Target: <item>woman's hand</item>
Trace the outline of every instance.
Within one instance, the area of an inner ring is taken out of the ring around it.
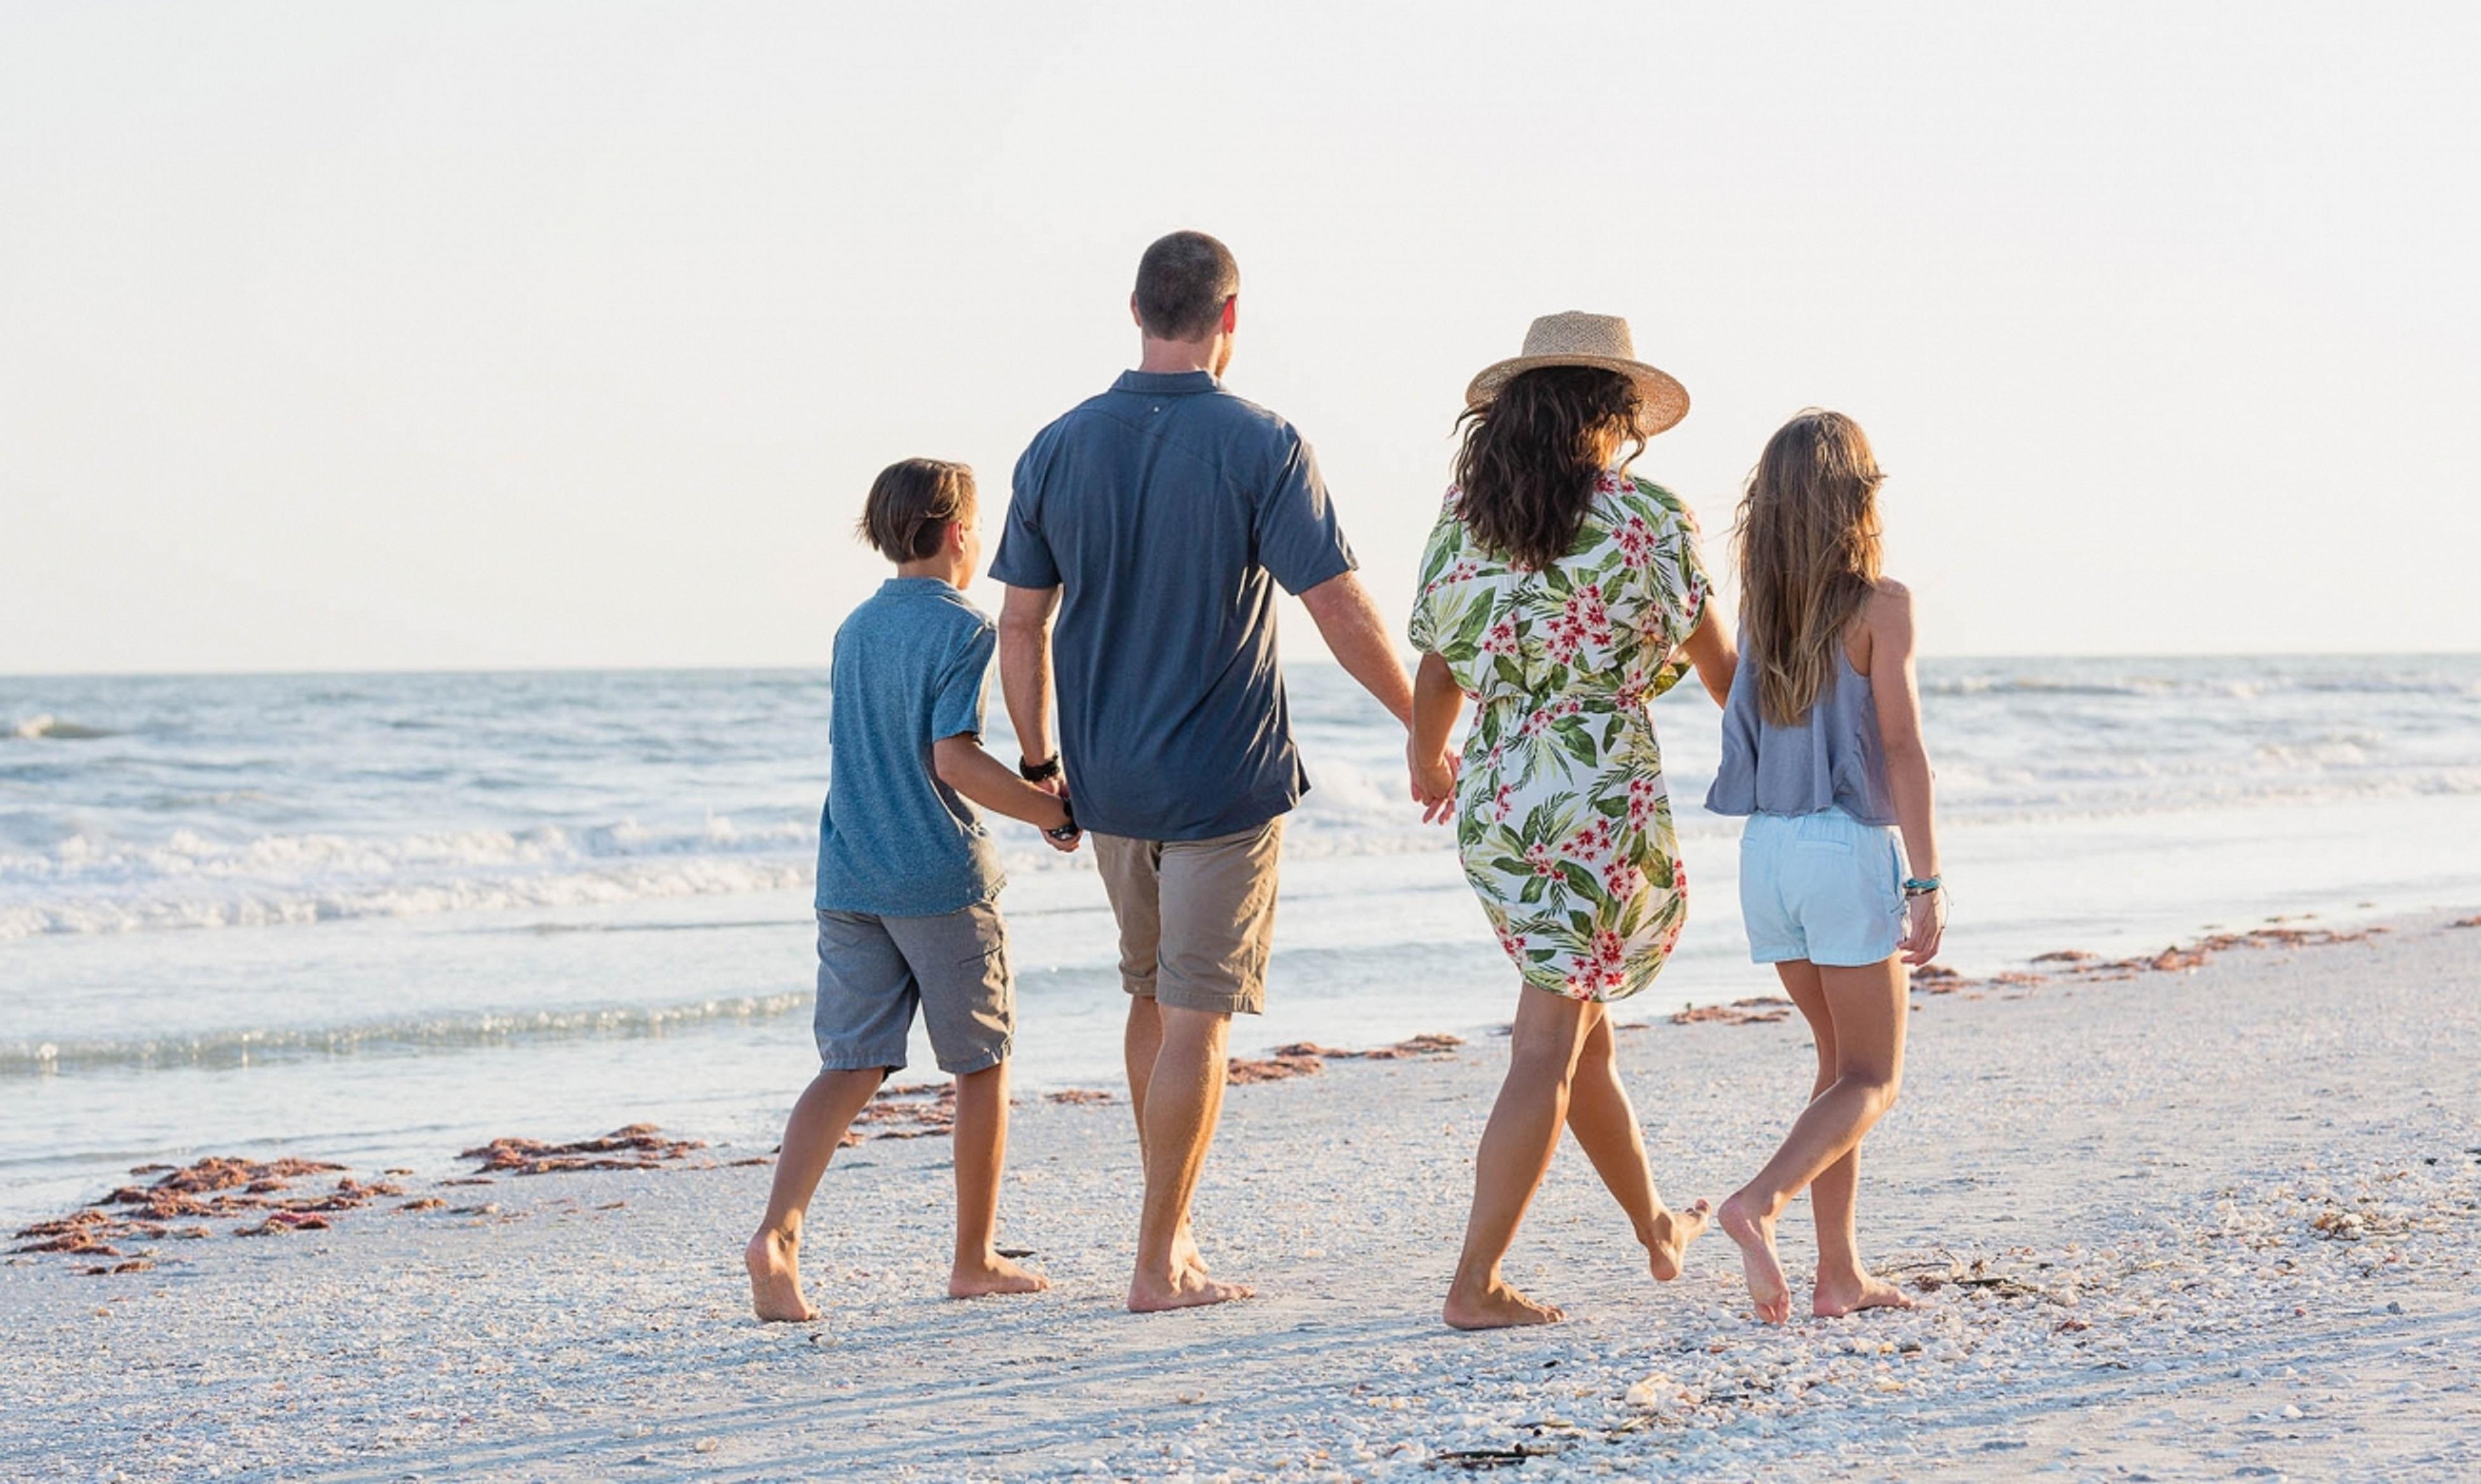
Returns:
[[[1439,823],[1451,820],[1455,809],[1456,783],[1461,759],[1442,748],[1424,757],[1419,739],[1409,742],[1407,752],[1412,799],[1423,807],[1424,822]]]
[[[1946,898],[1943,888],[1907,898],[1907,927],[1900,947],[1904,949],[1904,961],[1908,966],[1920,967],[1931,962],[1940,947],[1946,916]]]

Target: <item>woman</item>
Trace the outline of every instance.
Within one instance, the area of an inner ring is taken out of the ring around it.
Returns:
[[[1684,1250],[1709,1224],[1705,1203],[1672,1213],[1655,1191],[1635,1114],[1619,1079],[1606,1005],[1639,990],[1661,970],[1684,921],[1684,889],[1655,735],[1644,705],[1678,679],[1683,649],[1718,701],[1731,686],[1734,651],[1709,608],[1693,521],[1675,496],[1626,472],[1646,440],[1684,416],[1687,396],[1672,378],[1635,359],[1624,320],[1566,313],[1534,321],[1521,356],[1489,367],[1470,386],[1454,488],[1428,544],[1410,637],[1421,654],[1410,755],[1413,795],[1434,822],[1455,813],[1463,868],[1523,981],[1511,1035],[1511,1065],[1478,1150],[1475,1200],[1444,1318],[1458,1329],[1556,1322],[1563,1315],[1510,1289],[1500,1266],[1566,1124],[1632,1221],[1658,1281],[1677,1276]],[[1449,733],[1466,695],[1478,704],[1458,763],[1449,752]]]
[[[1908,969],[1935,956],[1944,926],[1929,764],[1922,744],[1915,682],[1913,616],[1907,589],[1880,573],[1880,529],[1874,497],[1884,478],[1861,428],[1838,413],[1809,410],[1774,433],[1748,483],[1737,531],[1745,654],[1726,702],[1723,760],[1706,804],[1715,813],[1744,816],[1740,893],[1754,961],[1771,964],[1813,1030],[1818,1062],[1810,1101],[1771,1161],[1719,1209],[1718,1221],[1740,1248],[1751,1299],[1760,1319],[1779,1324],[1789,1316],[1789,1291],[1773,1241],[1784,1206],[1804,1188],[1811,1190],[1819,1257],[1812,1312],[1833,1318],[1868,1307],[1911,1307],[1899,1289],[1867,1274],[1858,1253],[1855,1213],[1858,1142],[1894,1102],[1901,1079]]]

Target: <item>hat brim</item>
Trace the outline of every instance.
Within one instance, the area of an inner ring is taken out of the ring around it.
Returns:
[[[1556,366],[1586,366],[1611,371],[1631,378],[1639,393],[1640,407],[1634,432],[1649,439],[1683,421],[1690,405],[1687,392],[1676,378],[1650,365],[1627,358],[1567,353],[1512,357],[1485,368],[1472,379],[1466,394],[1469,407],[1489,404],[1510,379],[1528,371]]]

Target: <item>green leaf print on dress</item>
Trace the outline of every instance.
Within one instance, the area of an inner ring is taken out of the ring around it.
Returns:
[[[1685,921],[1685,889],[1657,741],[1645,705],[1682,677],[1681,646],[1701,619],[1709,594],[1693,517],[1674,495],[1648,482],[1606,471],[1574,549],[1546,570],[1526,570],[1480,547],[1449,501],[1426,546],[1409,637],[1418,649],[1440,656],[1476,710],[1462,750],[1457,832],[1460,861],[1504,949],[1529,984],[1576,998],[1610,1002],[1638,992],[1661,971]]]

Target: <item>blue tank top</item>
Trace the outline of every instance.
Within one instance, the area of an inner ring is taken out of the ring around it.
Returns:
[[[1752,654],[1742,654],[1724,711],[1722,758],[1705,807],[1727,817],[1759,814],[1799,816],[1837,806],[1864,823],[1886,825],[1896,823],[1870,682],[1853,667],[1842,642],[1837,642],[1831,679],[1799,725],[1785,727],[1764,720],[1760,700],[1759,668]]]

